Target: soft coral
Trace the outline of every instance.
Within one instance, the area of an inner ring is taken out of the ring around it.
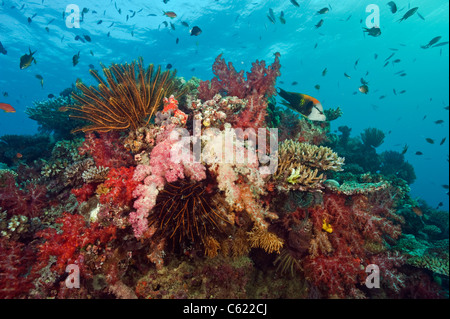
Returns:
[[[39,216],[42,210],[47,204],[47,190],[46,186],[30,183],[22,190],[16,183],[14,176],[10,173],[4,173],[0,180],[0,207],[7,211],[8,216],[17,215],[22,215],[30,217],[35,217]]]

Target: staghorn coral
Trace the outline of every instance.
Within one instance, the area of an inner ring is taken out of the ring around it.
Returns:
[[[368,194],[374,192],[387,188],[390,184],[387,182],[383,181],[376,183],[360,183],[352,181],[346,181],[341,185],[337,182],[333,180],[326,180],[323,185],[328,189],[334,192],[341,193],[347,195]]]

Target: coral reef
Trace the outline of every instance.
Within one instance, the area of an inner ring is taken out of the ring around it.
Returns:
[[[28,111],[45,131],[68,139],[55,142],[48,138],[5,137],[0,145],[0,186],[0,298],[168,298],[442,298],[448,296],[448,212],[437,211],[409,195],[415,172],[402,154],[390,151],[378,154],[376,149],[384,141],[385,135],[377,129],[367,129],[359,137],[351,137],[351,127],[343,126],[331,134],[330,122],[343,115],[340,108],[326,111],[327,122],[314,123],[276,105],[275,81],[280,74],[280,57],[277,53],[272,65],[256,60],[250,72],[238,71],[220,55],[213,65],[214,78],[210,81],[185,80],[152,65],[144,70],[142,61],[102,68],[106,81],[92,69],[91,73],[99,83],[98,87],[88,87],[80,82],[51,103],[38,103]],[[84,138],[66,137],[70,126],[60,127],[71,115],[90,122],[76,131],[84,132]],[[380,268],[381,288],[370,288],[367,283],[369,265]],[[66,282],[68,266],[80,268],[80,288],[71,288]],[[44,105],[50,108],[48,115],[58,110],[58,116],[47,120]],[[74,105],[61,108],[60,104],[71,99]],[[275,164],[272,171],[266,164]],[[278,134],[270,128],[279,127]]]

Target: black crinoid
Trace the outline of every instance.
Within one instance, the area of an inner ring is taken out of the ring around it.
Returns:
[[[206,181],[197,182],[193,182],[184,179],[176,182],[167,184],[164,189],[158,195],[153,213],[149,217],[149,224],[155,226],[156,230],[155,235],[161,238],[172,239],[174,244],[178,241],[181,244],[201,244],[205,245],[209,238],[216,238],[224,233],[226,227],[229,223],[225,215],[225,208],[217,198],[216,194]]]

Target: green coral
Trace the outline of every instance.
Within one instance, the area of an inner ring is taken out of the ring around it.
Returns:
[[[413,257],[408,260],[408,264],[420,268],[428,269],[429,270],[436,274],[443,275],[449,278],[449,257],[448,253],[446,254],[442,254],[442,256],[436,256],[426,255],[418,257]]]
[[[71,132],[74,129],[83,125],[83,122],[77,119],[69,118],[69,112],[62,112],[63,108],[69,105],[73,104],[73,100],[69,97],[60,96],[60,97],[50,100],[33,102],[33,106],[27,108],[25,112],[30,119],[37,121],[38,125],[38,130],[42,133],[47,133],[45,134],[53,133],[57,139],[69,139],[72,137]]]

